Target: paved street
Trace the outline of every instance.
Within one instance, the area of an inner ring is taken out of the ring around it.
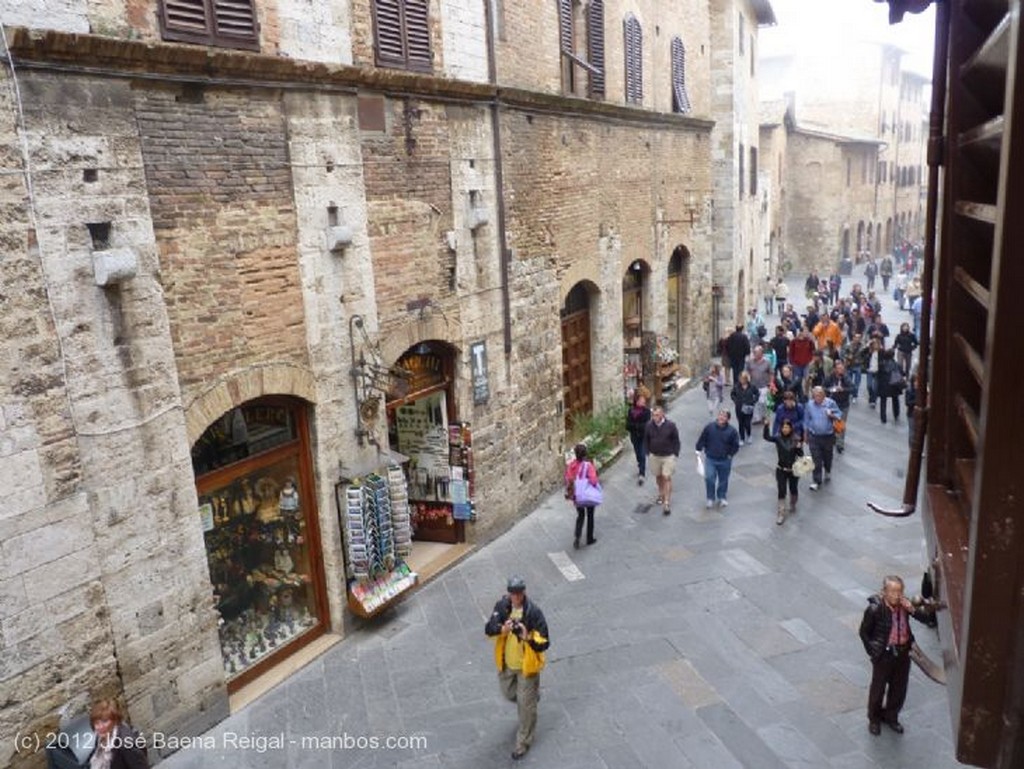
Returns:
[[[165,761],[167,767],[435,767],[475,769],[509,766],[516,724],[515,707],[501,698],[483,625],[510,572],[524,574],[530,596],[545,610],[553,641],[544,673],[536,743],[520,765],[566,769],[692,768],[935,769],[958,766],[953,757],[944,689],[913,670],[904,721],[906,734],[869,735],[864,710],[870,666],[855,632],[867,597],[890,571],[907,576],[909,592],[917,592],[923,564],[920,520],[886,520],[865,511],[867,498],[895,505],[901,496],[907,449],[906,422],[883,426],[868,405],[863,396],[851,411],[846,453],[837,459],[832,483],[815,493],[802,480],[800,511],[780,527],[775,525],[774,447],[760,440],[742,449],[734,465],[727,512],[705,511],[703,485],[692,468],[692,445],[708,415],[700,388],[687,391],[669,410],[685,439],[671,518],[653,506],[654,486],[637,487],[630,452],[605,472],[606,504],[598,509],[596,546],[572,550],[573,509],[557,493],[502,537],[479,550],[377,622],[360,628],[323,656],[210,733],[212,748],[184,750]],[[427,746],[413,750],[318,749],[299,743],[300,736],[421,736]],[[224,735],[286,734],[286,745],[262,751],[224,749]],[[565,552],[585,578],[570,582],[549,555]],[[936,633],[914,623],[920,645],[938,660]],[[906,314],[891,310],[887,317],[893,336]]]

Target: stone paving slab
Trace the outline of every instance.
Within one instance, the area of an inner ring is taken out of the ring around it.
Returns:
[[[699,388],[680,396],[669,412],[680,428],[685,450],[676,472],[672,516],[664,517],[653,505],[654,485],[637,486],[630,453],[602,472],[607,502],[597,511],[597,545],[572,550],[573,510],[556,491],[521,522],[375,621],[359,624],[343,642],[207,734],[219,747],[183,750],[164,761],[170,769],[317,767],[321,769],[481,769],[510,766],[516,708],[498,694],[491,642],[482,635],[484,623],[510,571],[524,574],[531,595],[547,613],[553,643],[543,675],[536,742],[520,766],[591,769],[643,767],[682,769],[903,769],[955,767],[945,690],[914,670],[903,718],[906,734],[869,735],[864,711],[870,667],[855,633],[866,599],[887,572],[903,573],[913,592],[922,572],[922,533],[919,519],[885,519],[866,512],[866,499],[896,505],[902,492],[907,445],[905,424],[882,426],[864,398],[852,408],[847,452],[836,459],[832,482],[815,494],[802,485],[799,512],[782,526],[774,525],[773,447],[759,439],[741,449],[732,478],[729,509],[705,511],[703,485],[693,472],[689,451],[708,415]],[[289,738],[414,736],[426,742],[406,749],[312,748],[299,742],[264,752],[224,748],[228,733],[273,735],[284,731]],[[563,552],[585,577],[569,582],[548,555]],[[939,659],[936,632],[914,624],[920,646]],[[890,326],[903,318],[890,309]]]

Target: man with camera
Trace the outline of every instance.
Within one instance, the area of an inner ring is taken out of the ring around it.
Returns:
[[[545,663],[545,651],[549,645],[547,624],[541,609],[527,598],[525,582],[522,577],[513,575],[507,582],[507,595],[498,600],[485,626],[485,633],[495,640],[495,659],[501,693],[509,700],[517,703],[519,726],[512,758],[518,760],[524,756],[532,743],[535,729],[539,696],[539,674]]]

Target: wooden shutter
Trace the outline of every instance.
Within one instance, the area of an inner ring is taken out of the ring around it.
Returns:
[[[671,77],[673,92],[673,111],[679,113],[690,113],[691,107],[686,90],[685,79],[685,48],[680,37],[675,37],[671,44]]]
[[[631,14],[624,21],[625,97],[626,103],[643,103],[642,44],[642,31],[639,21]]]
[[[259,44],[258,35],[259,29],[252,0],[161,0],[160,15],[163,39],[168,40],[190,42],[223,47],[257,49]]]
[[[428,8],[428,0],[404,0],[404,19],[406,34],[408,67],[415,70],[432,71],[432,64]]]
[[[248,40],[256,38],[256,24],[252,0],[213,0],[213,4],[217,35],[226,38],[235,38]]]
[[[589,74],[589,82],[588,89],[590,98],[603,99],[606,93],[604,13],[603,0],[591,0],[587,18],[587,30],[588,60],[594,69]]]
[[[558,14],[559,30],[560,52],[570,55],[574,53],[573,11],[572,6],[572,0],[558,0]]]
[[[378,65],[404,67],[406,63],[405,42],[402,20],[402,0],[376,0],[373,5],[376,43],[376,61]]]
[[[1018,728],[1024,692],[1024,604],[1024,571],[1019,567],[1024,553],[1024,497],[1021,493],[1020,427],[1024,420],[1020,381],[1024,342],[1020,329],[1020,307],[1024,286],[1024,130],[1024,54],[1019,0],[996,2],[949,0],[937,15],[949,14],[948,88],[939,255],[935,286],[934,358],[932,362],[924,525],[938,596],[950,609],[938,614],[958,761],[985,767],[1020,767],[1024,761],[1024,741]],[[929,152],[929,164],[939,164],[938,145]]]
[[[432,71],[428,0],[374,0],[373,8],[374,12],[376,62],[379,66],[424,71]]]

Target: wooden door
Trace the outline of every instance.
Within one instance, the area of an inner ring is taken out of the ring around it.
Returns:
[[[590,414],[593,408],[592,395],[590,341],[590,319],[589,310],[585,309],[566,315],[562,320],[563,382],[563,398],[565,423],[566,429],[571,428],[573,414]]]

